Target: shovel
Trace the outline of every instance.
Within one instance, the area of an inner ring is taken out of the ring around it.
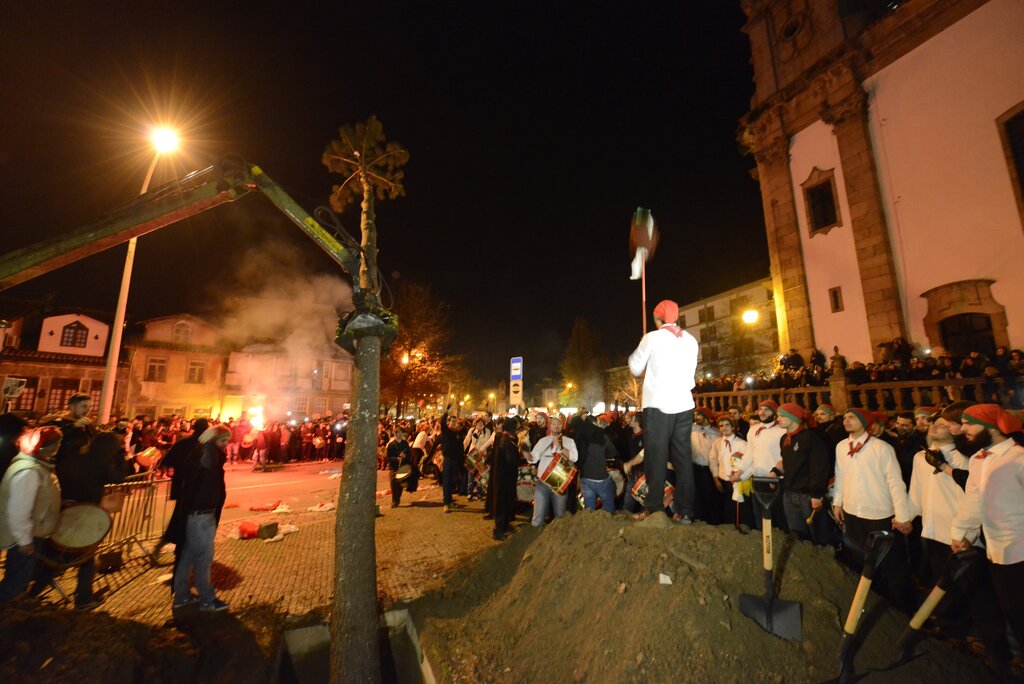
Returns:
[[[800,640],[802,632],[801,627],[801,603],[774,599],[772,529],[772,509],[782,489],[782,478],[753,477],[753,493],[762,507],[762,543],[765,584],[765,592],[763,596],[741,594],[739,598],[739,606],[742,613],[756,622],[769,633],[787,640]]]
[[[849,681],[854,674],[853,657],[853,644],[858,625],[876,572],[891,548],[896,538],[892,531],[883,530],[873,532],[868,535],[865,545],[865,564],[845,624],[839,648],[840,672],[838,680],[841,684]]]
[[[943,568],[942,575],[912,619],[897,643],[900,654],[896,665],[904,664],[912,658],[916,647],[923,635],[920,630],[945,595],[967,574],[976,572],[979,567],[978,562],[981,558],[979,550],[974,546],[950,556]]]

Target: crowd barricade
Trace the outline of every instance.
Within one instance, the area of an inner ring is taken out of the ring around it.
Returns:
[[[105,485],[104,490],[104,504],[111,516],[112,524],[111,529],[97,551],[101,554],[120,550],[122,555],[129,555],[134,548],[150,561],[154,560],[156,550],[146,544],[162,538],[167,518],[169,479],[157,479],[152,471],[130,476],[122,483]]]

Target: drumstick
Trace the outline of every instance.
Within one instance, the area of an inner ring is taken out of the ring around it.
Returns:
[[[811,525],[814,519],[818,512],[821,508],[813,509],[810,515],[806,518],[805,522],[807,525]]]

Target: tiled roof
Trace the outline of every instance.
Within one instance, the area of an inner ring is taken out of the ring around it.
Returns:
[[[226,355],[230,353],[231,349],[222,347],[178,343],[155,340],[148,340],[136,338],[126,341],[126,346],[133,347],[200,353],[219,355]]]
[[[5,348],[0,353],[0,361],[18,361],[61,364],[95,366],[101,367],[105,365],[105,357],[40,351],[33,349],[25,349]],[[118,366],[127,367],[130,361],[126,358],[120,358]]]

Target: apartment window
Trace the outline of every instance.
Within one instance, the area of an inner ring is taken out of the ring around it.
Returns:
[[[165,382],[167,371],[167,360],[164,358],[154,358],[150,357],[147,362],[145,380],[152,382]]]
[[[21,394],[13,400],[12,406],[12,410],[17,411],[33,411],[38,391],[38,377],[26,377],[26,383]]]
[[[824,234],[833,228],[842,225],[833,169],[824,171],[815,167],[802,185],[809,227],[809,231],[812,236],[820,232]]]
[[[686,313],[680,313],[678,319],[678,325],[683,328],[687,327]]]
[[[843,300],[841,287],[836,287],[828,290],[830,306],[833,313],[840,312],[844,310]]]
[[[308,412],[309,406],[309,398],[302,396],[293,397],[292,404],[292,411],[300,414],[304,414]]]
[[[333,380],[346,381],[351,378],[351,370],[352,366],[350,364],[335,362],[333,368]]]
[[[98,410],[101,404],[102,386],[102,381],[95,380],[92,384],[89,393],[92,407]]]
[[[66,408],[68,401],[72,395],[79,391],[80,380],[73,378],[54,378],[51,382],[50,389],[47,398],[46,410],[50,412]]]
[[[698,313],[699,323],[705,324],[714,322],[715,318],[714,306],[706,306],[708,307],[701,308]]]
[[[748,308],[750,301],[750,297],[747,295],[741,295],[730,300],[730,312],[734,314],[747,308]]]
[[[701,342],[707,342],[717,340],[718,337],[717,332],[717,328],[713,326],[709,326],[701,330],[700,334]]]
[[[705,347],[701,349],[702,359],[705,363],[706,362],[718,361],[719,357],[718,349],[715,347]]]
[[[82,348],[86,347],[88,338],[88,328],[78,321],[75,321],[63,327],[61,341],[61,347],[73,347]]]
[[[327,398],[322,396],[316,396],[312,398],[311,407],[313,414],[319,414],[323,415],[327,410]]]
[[[172,329],[172,339],[174,343],[183,344],[188,344],[191,342],[192,328],[189,324],[182,322],[177,322]]]
[[[201,384],[205,383],[205,374],[206,366],[205,362],[199,361],[188,361],[186,382],[190,384]]]
[[[1002,140],[1012,184],[1022,221],[1024,226],[1024,101],[997,119],[1000,135]]]

